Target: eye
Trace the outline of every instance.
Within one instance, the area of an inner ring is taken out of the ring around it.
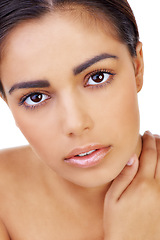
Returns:
[[[47,96],[45,94],[39,93],[34,93],[36,94],[31,94],[30,96],[26,98],[25,102],[29,105],[34,105],[38,104],[43,101],[47,99]]]
[[[22,97],[20,102],[19,105],[26,105],[24,106],[29,107],[31,108],[37,106],[41,104],[50,98],[47,94],[36,92],[34,93],[33,93],[26,95]]]
[[[113,78],[114,75],[116,75],[110,72],[102,71],[97,71],[94,73],[90,74],[85,85],[86,86],[90,86],[101,85],[105,83],[110,83],[110,82]]]

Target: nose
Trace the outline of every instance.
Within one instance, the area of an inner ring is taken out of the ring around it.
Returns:
[[[89,109],[87,109],[87,106],[82,99],[81,99],[77,96],[70,95],[63,101],[62,114],[62,120],[61,124],[62,124],[63,133],[67,136],[73,137],[74,136],[80,136],[91,130],[93,127],[93,120],[90,115],[89,113]]]

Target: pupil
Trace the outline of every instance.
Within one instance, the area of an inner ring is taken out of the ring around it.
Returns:
[[[31,100],[34,102],[38,102],[42,100],[42,94],[35,94],[31,96]]]
[[[104,77],[104,74],[102,73],[98,73],[100,74],[96,74],[93,76],[93,80],[98,83],[102,81],[103,81]]]

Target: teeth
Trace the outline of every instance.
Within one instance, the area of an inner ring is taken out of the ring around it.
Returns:
[[[91,150],[91,151],[84,153],[83,153],[76,155],[82,157],[90,154],[94,152],[95,151],[97,150]]]

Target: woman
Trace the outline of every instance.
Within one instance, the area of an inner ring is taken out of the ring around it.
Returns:
[[[0,208],[1,226],[0,238],[5,240],[34,239],[55,239],[59,240],[68,239],[116,240],[125,239],[159,239],[160,234],[159,225],[160,216],[159,191],[160,165],[159,167],[160,138],[148,132],[144,134],[142,151],[142,139],[139,133],[139,113],[137,99],[137,94],[141,89],[143,81],[143,62],[142,45],[139,41],[138,29],[131,9],[126,1],[113,0],[91,1],[51,1],[47,0],[17,1],[11,1],[2,0],[0,4],[0,11],[1,69],[0,73],[2,98],[6,101],[12,112],[17,125],[29,142],[31,146],[1,152],[1,182],[0,186],[1,200]]]

